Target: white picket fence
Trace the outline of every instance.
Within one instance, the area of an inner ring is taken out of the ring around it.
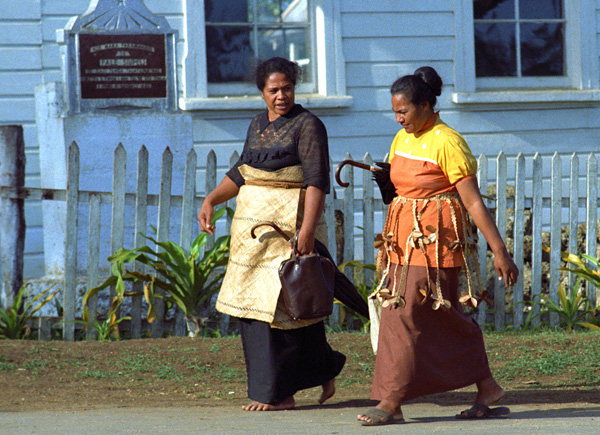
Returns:
[[[596,225],[598,218],[598,164],[593,154],[587,158],[585,177],[580,175],[578,155],[570,156],[570,176],[563,175],[563,159],[556,153],[553,158],[550,178],[543,179],[542,157],[536,154],[531,161],[531,175],[526,177],[526,158],[521,154],[512,159],[514,166],[508,165],[506,156],[502,153],[491,159],[482,154],[479,158],[479,181],[482,193],[486,193],[488,186],[513,186],[514,194],[508,195],[505,188],[497,189],[494,200],[486,200],[495,217],[500,233],[505,235],[508,223],[513,222],[512,241],[515,262],[522,273],[525,265],[531,272],[530,285],[524,287],[523,272],[512,290],[512,301],[505,305],[507,290],[501,281],[493,280],[494,309],[480,308],[476,315],[480,324],[492,322],[496,329],[502,329],[509,323],[518,328],[523,325],[526,308],[523,301],[541,293],[548,293],[553,300],[557,300],[560,279],[561,221],[568,221],[568,252],[577,252],[577,228],[580,222],[585,223],[586,234],[594,235],[586,238],[585,253],[596,256],[597,245]],[[63,339],[74,340],[77,295],[78,261],[85,257],[87,261],[87,287],[94,287],[107,277],[101,275],[108,265],[107,259],[99,256],[101,242],[110,243],[110,253],[122,247],[129,248],[142,246],[148,242],[139,233],[146,233],[150,224],[155,225],[159,242],[173,237],[169,232],[173,214],[180,216],[179,244],[188,247],[199,230],[196,215],[204,197],[197,194],[196,178],[198,169],[205,170],[204,192],[210,192],[217,184],[217,160],[214,151],[209,152],[205,167],[198,167],[196,154],[193,149],[186,155],[183,195],[171,195],[173,156],[168,147],[162,155],[161,185],[159,194],[148,194],[148,152],[144,146],[138,152],[136,192],[126,192],[126,151],[120,143],[114,151],[113,192],[79,191],[79,147],[73,142],[68,150],[68,186],[66,190],[28,189],[25,196],[29,199],[66,201],[66,248],[63,289]],[[327,194],[325,212],[328,228],[330,252],[337,261],[359,260],[366,264],[375,263],[374,236],[382,227],[385,209],[369,171],[357,170],[348,165],[342,170],[342,180],[351,180],[350,187],[343,189],[334,184],[333,174],[336,167],[332,161],[332,189],[338,195]],[[134,296],[131,306],[131,337],[140,337],[143,317],[142,298]],[[542,235],[548,231],[551,251],[549,263],[549,288],[542,287]],[[87,252],[78,251],[77,234],[85,224],[79,217],[82,206],[89,208],[89,222],[87,226]],[[100,237],[102,205],[111,209],[109,242]],[[483,282],[487,281],[486,241],[480,236],[479,251]],[[343,247],[336,245],[336,212],[343,215],[342,235]],[[23,190],[2,187],[3,198],[24,197]],[[135,222],[132,246],[125,239],[125,222]],[[152,324],[152,337],[161,337],[164,325],[158,321]],[[531,234],[525,232],[526,210],[532,215]],[[525,241],[531,239],[531,258],[524,258]],[[148,209],[156,207],[156,224],[148,221]],[[587,293],[591,301],[597,304],[595,289],[588,286]],[[229,167],[239,158],[235,151],[227,164],[220,168]],[[494,164],[496,175],[488,180],[488,168]],[[372,165],[374,159],[368,154],[360,162]],[[96,300],[91,300],[90,313],[95,312]],[[551,325],[557,325],[558,317],[550,316]],[[369,282],[373,277],[366,274],[363,278]],[[222,226],[220,232],[226,232],[229,226]],[[164,308],[159,305],[159,315]],[[228,205],[235,208],[232,200]]]

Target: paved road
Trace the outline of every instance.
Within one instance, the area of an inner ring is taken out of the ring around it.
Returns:
[[[148,408],[119,408],[78,411],[0,412],[0,435],[20,434],[92,434],[96,435],[111,434],[285,434],[396,434],[400,433],[427,434],[546,435],[553,434],[586,435],[600,435],[600,404],[585,403],[533,404],[511,406],[511,413],[509,417],[468,422],[456,420],[453,416],[464,408],[456,406],[440,406],[429,404],[409,404],[404,407],[404,413],[408,420],[404,424],[375,427],[362,427],[354,420],[361,409],[339,403],[321,407],[304,406],[291,411],[250,413],[232,406],[210,407]]]

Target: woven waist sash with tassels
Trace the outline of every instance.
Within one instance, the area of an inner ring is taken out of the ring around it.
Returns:
[[[423,304],[428,296],[435,300],[432,305],[434,310],[441,308],[447,309],[451,308],[451,303],[442,296],[439,271],[440,265],[440,244],[439,229],[441,224],[442,204],[447,202],[450,210],[452,223],[456,239],[450,242],[448,248],[452,251],[459,249],[462,254],[467,278],[468,293],[459,298],[461,302],[477,306],[479,300],[474,296],[481,296],[480,292],[474,290],[473,277],[477,280],[477,288],[483,289],[477,255],[477,242],[476,237],[472,232],[473,227],[469,216],[457,193],[443,193],[426,198],[409,198],[397,196],[390,205],[382,234],[378,235],[375,246],[379,248],[377,259],[377,270],[380,277],[379,285],[369,297],[377,298],[384,308],[390,305],[403,307],[405,303],[401,290],[404,286],[410,261],[414,251],[418,251],[416,255],[422,255],[428,268],[432,266],[432,259],[437,270],[436,278],[435,295],[430,290],[429,274],[427,274],[428,288],[418,290],[423,294]],[[405,241],[403,261],[401,267],[400,280],[392,276],[390,289],[385,287],[391,266],[391,253],[396,253],[401,258],[400,240],[395,241],[393,230],[400,223],[392,222],[403,207],[411,207],[413,220],[412,225],[412,230]],[[436,227],[429,225],[422,229],[421,216],[427,205],[432,202],[437,205],[437,223]],[[431,244],[435,244],[435,259],[430,258],[425,247]],[[424,235],[424,229],[430,232],[428,236]]]

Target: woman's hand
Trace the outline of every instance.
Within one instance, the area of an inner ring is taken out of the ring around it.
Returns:
[[[499,253],[494,253],[494,266],[497,272],[499,281],[504,279],[506,285],[510,287],[516,284],[518,278],[519,272],[517,267],[509,253],[505,249]]]
[[[214,207],[206,199],[202,205],[198,215],[198,219],[200,226],[201,231],[214,235],[215,226],[211,224],[212,218],[214,214]]]
[[[297,253],[300,255],[308,255],[314,252],[314,234],[308,234],[308,232],[301,229],[298,234],[297,243]]]
[[[239,191],[239,187],[226,175],[219,185],[211,192],[206,197],[202,205],[198,215],[198,219],[201,230],[210,234],[214,235],[215,226],[212,225],[212,220],[214,213],[214,208],[215,206],[231,199],[237,195]]]
[[[519,273],[518,269],[513,260],[509,255],[503,240],[489,212],[482,199],[476,178],[473,177],[459,181],[456,185],[458,192],[465,207],[471,216],[474,222],[485,238],[490,246],[494,255],[494,266],[498,274],[498,280],[505,280],[506,285],[511,286],[516,283]]]

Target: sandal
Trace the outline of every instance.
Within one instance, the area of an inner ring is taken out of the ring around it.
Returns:
[[[359,420],[362,426],[376,426],[383,425],[400,423],[404,422],[404,417],[396,418],[394,414],[375,407],[371,407],[364,411],[361,415],[368,417],[372,421],[365,421]]]
[[[480,419],[497,417],[509,414],[510,413],[510,409],[506,407],[499,407],[491,408],[483,404],[475,403],[472,407],[454,416],[457,419]]]

